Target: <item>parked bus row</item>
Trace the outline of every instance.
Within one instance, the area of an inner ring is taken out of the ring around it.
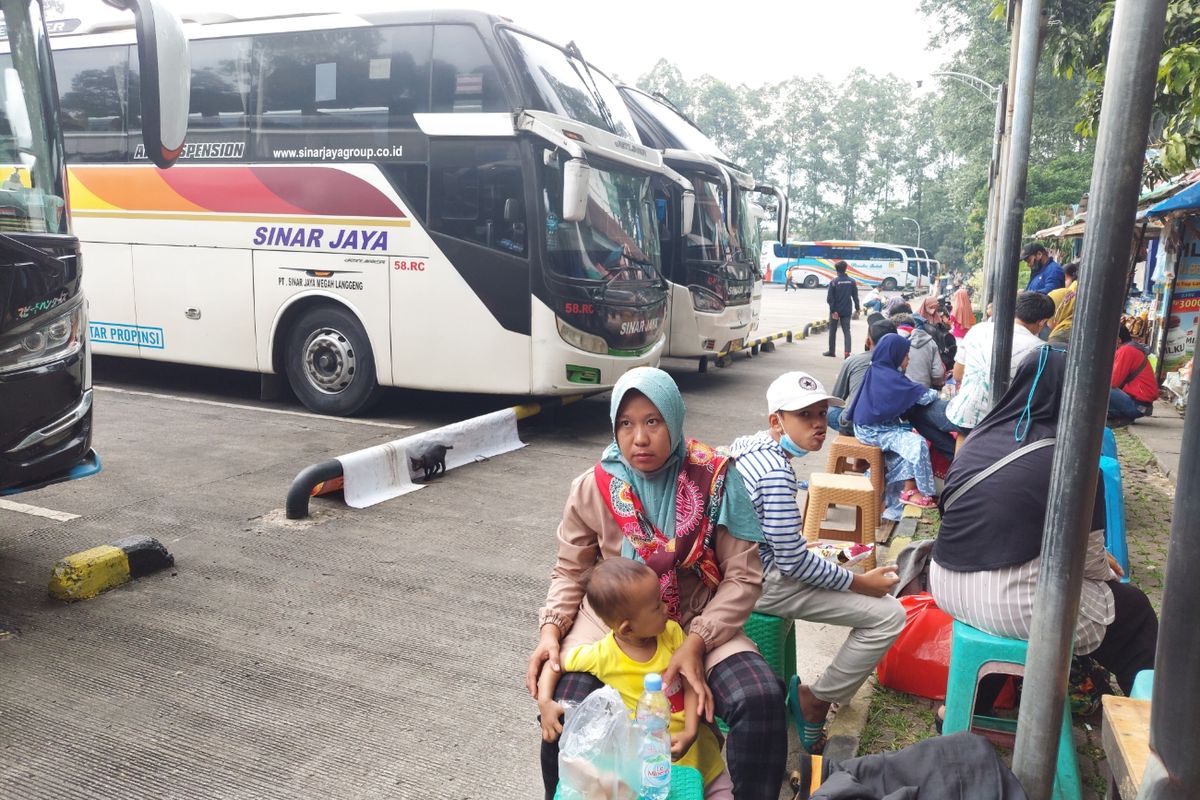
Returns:
[[[787,283],[789,276],[794,285],[809,288],[825,287],[836,274],[834,265],[838,260],[848,263],[848,275],[865,287],[878,287],[886,291],[906,289],[924,290],[935,283],[940,264],[923,249],[892,244],[860,241],[830,241],[786,243],[775,241],[763,244],[764,280],[774,283]]]
[[[360,412],[387,386],[462,392],[553,395],[612,385],[629,367],[657,363],[661,356],[703,357],[734,345],[755,331],[762,286],[757,224],[749,205],[757,184],[671,107],[631,89],[622,90],[573,45],[561,46],[496,16],[470,12],[414,11],[238,19],[208,5],[195,15],[182,12],[191,62],[189,134],[177,168],[156,169],[137,140],[139,63],[133,30],[80,26],[52,40],[65,135],[72,211],[88,268],[82,280],[91,305],[90,340],[95,353],[237,369],[284,376],[302,404],[317,412],[342,415]]]

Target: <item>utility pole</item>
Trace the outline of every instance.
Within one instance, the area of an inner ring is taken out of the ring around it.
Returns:
[[[1035,84],[1044,14],[1041,0],[1024,0],[1021,9],[1016,81],[1013,85],[1014,100],[1007,174],[998,228],[999,233],[993,267],[994,299],[992,369],[992,406],[996,404],[1007,389],[1009,382],[1016,293],[1017,263],[1021,242],[1032,125]]]
[[[1067,683],[1092,517],[1111,373],[1111,352],[1124,299],[1129,256],[1168,0],[1116,0],[1092,178],[1080,286],[1070,343],[1041,551],[1013,768],[1031,800],[1049,800],[1052,794]],[[1160,631],[1157,667],[1170,667],[1179,679],[1160,680],[1156,669],[1156,689],[1179,691],[1158,695],[1152,710],[1151,744],[1174,771],[1174,780],[1164,780],[1137,796],[1177,800],[1195,797],[1197,770],[1195,729],[1185,724],[1198,716],[1193,605],[1186,607],[1174,628]],[[1011,285],[1015,270],[999,271],[997,307],[1012,295],[999,294]],[[1023,189],[1018,140],[1014,137],[1014,184]],[[1171,557],[1197,553],[1195,537],[1189,546],[1178,548],[1173,534]],[[1196,444],[1196,416],[1190,412],[1184,440]],[[1005,243],[1015,244],[1012,228],[1006,230]],[[1173,561],[1173,573],[1189,561]],[[999,251],[1002,257],[1013,256],[1011,249]],[[1173,661],[1191,654],[1193,661]],[[1194,517],[1183,522],[1195,529]]]
[[[994,287],[997,259],[997,247],[1010,162],[1009,156],[1015,100],[1015,88],[1020,48],[1020,32],[1023,15],[1022,0],[1009,0],[1009,25],[1011,33],[1010,61],[1004,106],[1004,121],[1000,140],[998,165],[992,200],[996,207],[992,219],[992,227],[989,239],[985,241],[985,268],[982,310],[986,313],[987,305],[993,300],[995,293]]]

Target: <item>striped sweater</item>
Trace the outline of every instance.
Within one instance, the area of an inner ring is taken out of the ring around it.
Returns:
[[[853,579],[853,573],[822,558],[809,550],[802,535],[803,520],[797,502],[798,483],[788,455],[766,430],[756,434],[740,437],[729,446],[759,519],[766,541],[759,546],[764,572],[773,566],[783,574],[820,588],[843,591],[848,589]]]

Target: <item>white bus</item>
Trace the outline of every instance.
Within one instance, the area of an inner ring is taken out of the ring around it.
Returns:
[[[901,246],[882,243],[855,241],[822,241],[781,244],[774,243],[774,258],[770,261],[766,279],[774,283],[786,283],[789,271],[794,285],[809,288],[825,287],[836,274],[835,263],[840,260],[848,262],[848,275],[862,285],[890,291],[916,286],[920,272],[909,272],[910,260]]]
[[[695,215],[685,223],[672,214],[660,214],[664,272],[670,285],[670,319],[664,356],[703,358],[741,343],[757,329],[761,312],[762,286],[758,217],[752,210],[752,192],[768,193],[777,197],[779,231],[786,231],[787,197],[772,187],[756,186],[752,176],[732,163],[719,147],[672,104],[630,86],[619,87],[633,115],[643,144],[662,150],[666,164],[692,182],[696,198]],[[679,185],[660,180],[658,184],[658,201],[662,209],[678,207]]]
[[[87,263],[94,352],[285,375],[300,402],[316,412],[345,415],[365,409],[383,386],[511,394],[562,394],[611,385],[630,367],[658,363],[668,303],[662,277],[652,178],[677,180],[688,204],[692,185],[664,166],[659,152],[642,146],[615,86],[580,56],[490,15],[472,12],[391,12],[235,20],[208,11],[187,25],[192,67],[190,135],[179,166],[166,173],[151,166],[131,135],[138,118],[131,30],[88,33],[86,25],[54,41],[70,175],[70,199]]]

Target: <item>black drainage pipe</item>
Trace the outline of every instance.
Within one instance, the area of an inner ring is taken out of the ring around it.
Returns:
[[[293,481],[289,489],[286,500],[286,517],[293,520],[307,518],[309,514],[309,499],[320,484],[343,476],[342,463],[337,459],[330,459],[305,468],[299,473]]]

